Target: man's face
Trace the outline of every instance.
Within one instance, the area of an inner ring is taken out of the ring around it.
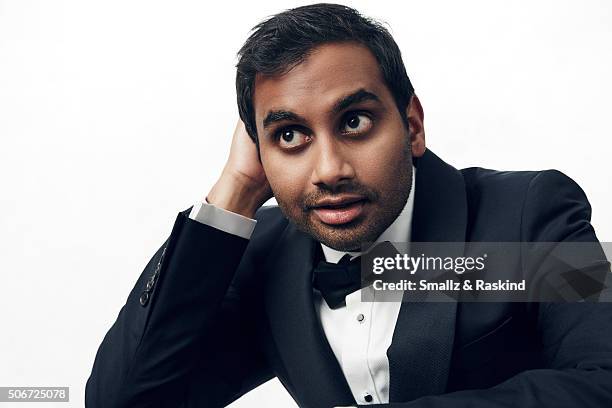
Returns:
[[[254,102],[262,165],[275,197],[284,215],[295,223],[298,228],[330,247],[343,251],[360,250],[362,243],[374,241],[392,223],[402,210],[410,193],[412,174],[412,159],[408,132],[392,96],[385,83],[374,55],[364,46],[354,43],[330,43],[318,47],[302,62],[283,75],[266,76],[258,75],[255,84]]]

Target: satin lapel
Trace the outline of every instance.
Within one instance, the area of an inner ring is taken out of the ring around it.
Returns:
[[[292,394],[298,401],[300,407],[322,407],[347,406],[355,403],[345,378],[315,314],[312,289],[312,273],[316,242],[313,238],[297,229],[290,221],[265,267],[267,281],[265,296],[266,309],[269,320],[273,340],[288,374],[288,380],[294,389]]]
[[[421,396],[442,394],[446,388],[449,372],[454,339],[457,303],[453,302],[410,302],[410,293],[406,291],[393,336],[392,344],[387,353],[390,367],[390,402],[400,402],[409,401]],[[444,162],[428,150],[418,161],[415,184],[415,195],[411,238],[411,242],[463,242],[466,236],[467,208],[465,186],[461,173]],[[459,243],[448,256],[463,256],[464,246]]]

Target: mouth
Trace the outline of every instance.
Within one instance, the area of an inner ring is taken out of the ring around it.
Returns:
[[[356,198],[352,198],[329,203],[315,207],[313,211],[320,221],[326,224],[333,225],[339,225],[348,223],[359,217],[363,212],[366,201],[363,197]]]

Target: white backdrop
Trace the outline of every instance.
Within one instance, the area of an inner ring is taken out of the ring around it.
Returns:
[[[85,385],[97,348],[147,261],[168,235],[177,214],[208,192],[224,163],[237,114],[234,86],[235,54],[252,26],[264,17],[305,2],[258,1],[253,3],[188,1],[54,1],[0,0],[0,311],[0,386],[70,386],[72,402],[58,406],[82,407]],[[455,167],[478,166],[507,170],[558,168],[582,185],[593,206],[593,223],[601,241],[612,241],[612,184],[609,170],[612,130],[609,111],[612,92],[612,3],[606,0],[546,1],[352,1],[361,12],[386,21],[402,50],[407,69],[424,107],[428,147]],[[287,407],[295,404],[275,379],[236,402],[232,407]]]

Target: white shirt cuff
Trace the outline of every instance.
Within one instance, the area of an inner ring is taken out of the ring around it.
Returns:
[[[212,204],[197,202],[193,207],[189,215],[190,219],[197,221],[228,233],[236,235],[249,240],[258,221],[217,207]]]

